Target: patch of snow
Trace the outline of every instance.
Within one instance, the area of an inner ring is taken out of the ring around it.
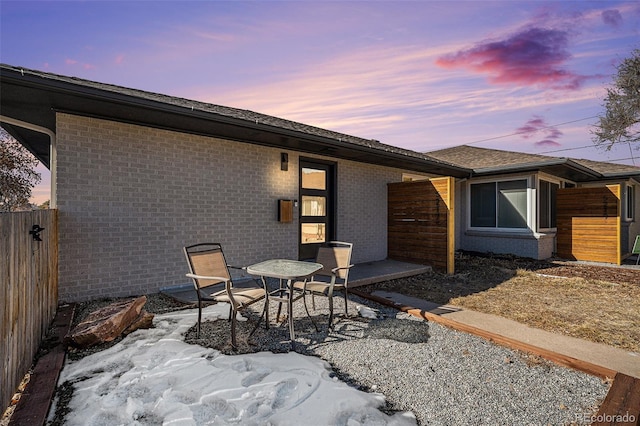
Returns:
[[[226,356],[216,350],[184,343],[184,333],[197,322],[197,308],[155,316],[153,328],[134,332],[112,347],[74,362],[68,361],[61,373],[59,384],[69,380],[75,387],[65,425],[97,426],[121,424],[134,425],[153,424],[176,425],[241,424],[395,425],[416,424],[415,416],[410,411],[389,416],[377,409],[384,405],[384,395],[359,391],[338,380],[332,373],[329,364],[319,358],[306,356],[293,352],[282,354],[266,352],[246,355]],[[222,304],[203,308],[203,320],[227,319],[228,308]],[[360,309],[362,316],[376,313]]]
[[[358,311],[359,315],[365,318],[373,319],[377,319],[378,317],[378,313],[376,310],[366,306],[359,305],[355,307],[357,311]]]

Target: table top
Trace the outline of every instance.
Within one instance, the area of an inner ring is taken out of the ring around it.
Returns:
[[[247,267],[246,269],[249,274],[282,279],[291,279],[307,277],[322,269],[323,265],[318,263],[286,259],[271,259]]]

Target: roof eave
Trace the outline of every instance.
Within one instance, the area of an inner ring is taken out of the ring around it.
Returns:
[[[419,172],[465,177],[470,174],[471,170],[441,162],[419,153],[398,148],[399,153],[304,132],[275,126],[265,123],[225,115],[192,107],[178,105],[74,83],[22,72],[14,67],[1,67],[0,74],[3,85],[21,86],[53,96],[42,96],[51,104],[42,106],[40,114],[43,115],[57,111],[127,122],[178,131],[225,138],[242,142],[282,148],[376,164],[393,166]],[[35,123],[55,131],[55,119],[41,119],[42,123]],[[73,99],[76,105],[56,104],[56,100]],[[41,158],[46,165],[48,158]],[[202,105],[195,101],[193,105]],[[41,153],[40,157],[47,157]]]
[[[603,175],[587,167],[581,165],[568,158],[550,158],[549,160],[503,166],[490,167],[478,169],[474,169],[474,176],[485,176],[489,175],[538,171],[546,172],[573,181],[582,182],[602,179]]]
[[[483,175],[501,173],[510,173],[514,172],[536,170],[545,167],[561,165],[566,163],[565,159],[551,159],[548,161],[526,163],[521,163],[517,164],[496,166],[473,169],[474,175]]]

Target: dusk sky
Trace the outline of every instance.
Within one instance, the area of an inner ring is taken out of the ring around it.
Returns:
[[[0,61],[4,63],[259,112],[422,152],[465,144],[482,147],[631,164],[640,165],[640,152],[625,146],[606,152],[593,146],[591,131],[603,109],[606,87],[612,83],[618,64],[640,45],[640,1],[337,1],[134,1],[0,1],[1,25]]]

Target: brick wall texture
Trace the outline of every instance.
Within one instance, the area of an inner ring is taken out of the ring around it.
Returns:
[[[277,199],[298,199],[298,170],[299,152],[289,151],[289,171],[280,171],[280,154],[284,150],[66,114],[57,113],[57,201],[60,231],[59,258],[60,300],[79,301],[97,298],[146,294],[167,286],[190,283],[185,277],[186,263],[181,250],[183,246],[203,242],[221,242],[229,264],[246,265],[270,258],[297,258],[298,224],[296,207],[293,223],[278,223],[277,218]],[[325,157],[316,157],[337,163],[337,239],[354,243],[353,263],[386,259],[387,239],[387,183],[401,181],[402,170]]]

